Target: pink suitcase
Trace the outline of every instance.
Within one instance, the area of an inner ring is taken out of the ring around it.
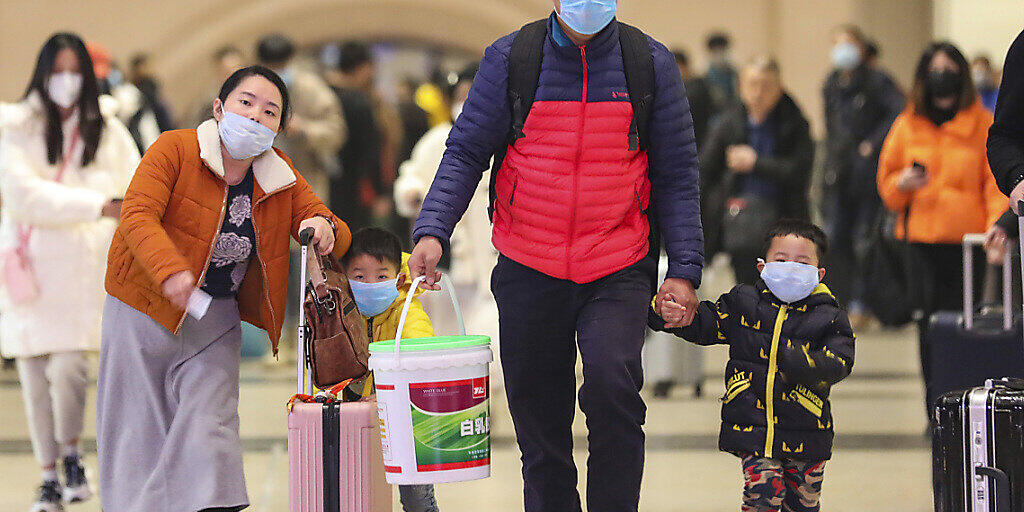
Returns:
[[[392,512],[392,491],[386,480],[380,439],[379,420],[375,398],[367,398],[357,402],[307,403],[294,403],[288,419],[289,489],[290,512]],[[313,388],[305,363],[304,314],[300,306],[298,354],[298,393],[307,395]],[[301,298],[305,295],[307,243],[302,246],[302,274]]]

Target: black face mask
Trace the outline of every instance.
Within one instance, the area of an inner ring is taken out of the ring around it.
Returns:
[[[962,83],[960,75],[956,72],[947,70],[941,71],[930,71],[927,77],[927,86],[933,98],[944,98],[959,95],[962,89]]]

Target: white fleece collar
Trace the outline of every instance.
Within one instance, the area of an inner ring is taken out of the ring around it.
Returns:
[[[292,167],[271,148],[255,158],[252,164],[254,178],[264,192],[269,195],[295,183],[296,179]],[[220,140],[217,123],[214,119],[209,119],[198,126],[197,133],[200,150],[200,157],[209,168],[223,180],[225,176]]]

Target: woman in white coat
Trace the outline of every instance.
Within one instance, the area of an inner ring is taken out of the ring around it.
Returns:
[[[0,220],[0,278],[4,278],[0,301],[0,349],[5,357],[16,358],[35,455],[42,469],[43,483],[32,512],[63,511],[62,502],[82,501],[92,496],[78,454],[87,390],[87,352],[99,349],[106,253],[120,212],[120,201],[140,160],[134,141],[122,123],[116,119],[116,102],[109,97],[100,97],[92,63],[80,37],[61,32],[51,37],[43,46],[24,100],[0,110],[0,194],[3,204]],[[56,474],[58,457],[62,459],[62,483]]]
[[[497,324],[498,316],[497,308],[490,290],[490,275],[497,262],[497,252],[491,242],[491,225],[487,215],[489,175],[485,172],[465,214],[454,230],[451,240],[451,276],[464,309],[467,333],[490,335],[496,355],[498,338]],[[414,219],[418,216],[421,203],[432,183],[446,148],[446,141],[453,124],[444,122],[432,128],[417,142],[409,159],[401,165],[394,189],[396,209],[401,216]],[[427,294],[421,299],[429,312],[436,332],[451,334],[456,327],[455,320],[449,312],[451,307],[442,294]],[[447,92],[452,105],[452,117],[457,119],[479,66],[474,63],[459,73],[457,83]],[[496,360],[491,373],[493,383],[501,386],[500,365]]]

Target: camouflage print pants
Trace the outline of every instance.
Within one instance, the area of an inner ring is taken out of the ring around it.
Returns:
[[[821,509],[819,502],[825,462],[816,463],[782,459],[747,456],[742,457],[742,461],[745,483],[742,512],[817,512]]]

